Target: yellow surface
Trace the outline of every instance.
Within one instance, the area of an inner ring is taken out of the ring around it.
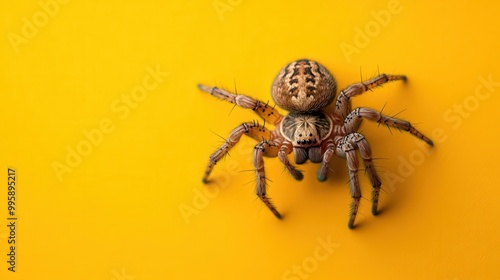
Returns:
[[[461,1],[371,1],[349,4],[345,1],[330,2],[217,0],[199,1],[117,1],[1,1],[0,58],[1,175],[4,186],[0,194],[0,279],[449,279],[500,279],[499,221],[498,128],[496,113],[500,104],[498,13],[500,6],[490,1],[468,3]],[[360,68],[364,79],[381,72],[403,73],[409,76],[409,84],[393,83],[354,99],[354,106],[385,107],[383,112],[410,120],[437,143],[434,151],[420,145],[412,136],[365,122],[361,129],[370,141],[385,190],[381,197],[382,214],[374,218],[370,212],[370,184],[361,171],[363,197],[355,231],[346,228],[350,201],[345,160],[335,157],[328,182],[318,183],[314,175],[319,165],[303,165],[305,179],[298,183],[285,173],[279,159],[266,159],[266,169],[270,182],[269,195],[286,218],[279,222],[255,196],[251,157],[254,141],[244,138],[227,159],[216,166],[209,186],[200,182],[209,155],[228,133],[241,122],[257,118],[254,114],[197,91],[197,82],[225,87],[264,100],[269,100],[271,83],[280,68],[291,60],[305,57],[317,60],[333,72],[341,88],[360,80]],[[7,168],[16,169],[16,273],[8,271]]]

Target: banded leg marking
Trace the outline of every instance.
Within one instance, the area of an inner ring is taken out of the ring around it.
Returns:
[[[332,157],[335,152],[335,147],[334,142],[332,139],[328,139],[325,144],[325,151],[323,155],[323,158],[321,166],[317,174],[317,179],[320,181],[325,181],[327,178],[327,174],[329,166],[329,163]]]
[[[336,154],[347,159],[347,165],[349,173],[350,181],[350,190],[352,198],[351,208],[350,213],[350,217],[348,222],[348,226],[350,229],[354,228],[354,223],[358,212],[361,196],[361,192],[359,180],[357,172],[358,172],[358,166],[359,164],[356,155],[355,147],[344,139],[339,142],[336,149]]]
[[[284,141],[280,148],[279,153],[278,151],[278,156],[280,160],[283,164],[288,172],[293,176],[293,178],[299,181],[303,179],[303,175],[301,171],[291,164],[288,158],[288,155],[292,152],[293,148],[293,146],[290,142],[286,141]]]
[[[351,133],[356,132],[363,118],[382,124],[409,132],[410,133],[426,143],[431,146],[434,146],[433,141],[420,132],[412,126],[410,122],[396,118],[391,117],[384,115],[377,111],[373,109],[369,108],[357,108],[350,113],[345,119],[345,125],[347,133]]]
[[[334,120],[338,121],[344,119],[350,111],[350,98],[357,95],[361,94],[376,87],[381,86],[385,83],[399,80],[406,81],[407,77],[403,75],[398,75],[382,74],[364,82],[352,84],[345,89],[341,91],[336,101],[335,105],[334,114]]]
[[[380,178],[377,173],[373,164],[372,156],[372,152],[369,143],[363,135],[359,133],[353,133],[348,135],[344,138],[348,143],[352,144],[355,148],[359,149],[360,154],[365,166],[366,173],[367,173],[373,188],[372,195],[372,214],[377,216],[378,212],[378,204],[381,186],[382,184]]]
[[[212,87],[199,84],[198,88],[203,91],[209,93],[214,96],[220,99],[225,100],[246,109],[251,109],[264,120],[274,125],[280,122],[283,117],[277,110],[274,106],[269,106],[269,104],[252,98],[244,95],[234,94],[222,89],[216,87]]]
[[[277,210],[275,206],[272,203],[266,192],[266,179],[264,165],[264,161],[263,156],[276,156],[278,153],[278,147],[273,143],[266,141],[262,141],[254,147],[254,151],[253,162],[256,173],[256,182],[257,180],[256,193],[261,200],[278,219],[282,218],[281,214]]]
[[[238,143],[244,133],[245,134],[257,140],[258,141],[262,141],[262,139],[270,139],[271,135],[270,131],[265,127],[260,125],[256,122],[247,122],[249,123],[244,123],[232,130],[227,140],[211,155],[202,180],[204,183],[208,183],[208,178],[213,168],[218,161],[228,153],[230,149]]]

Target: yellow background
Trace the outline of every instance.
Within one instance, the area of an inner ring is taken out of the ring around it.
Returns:
[[[497,116],[500,90],[498,5],[489,0],[469,3],[462,1],[371,1],[352,3],[345,1],[152,1],[69,1],[49,6],[50,16],[37,1],[2,1],[0,32],[0,111],[1,125],[0,160],[4,186],[0,192],[0,279],[322,279],[500,279],[499,219],[498,132]],[[353,105],[383,109],[385,113],[407,119],[437,142],[434,150],[419,147],[413,136],[365,122],[361,130],[371,143],[376,164],[385,184],[381,199],[382,214],[374,218],[370,212],[370,184],[360,170],[363,197],[355,231],[347,228],[350,199],[345,161],[335,156],[328,181],[320,184],[314,176],[319,165],[303,165],[305,179],[298,183],[285,173],[278,159],[266,159],[266,169],[270,182],[269,195],[286,218],[279,222],[255,196],[251,157],[254,141],[245,137],[226,160],[216,165],[208,187],[200,182],[208,157],[228,133],[241,122],[256,119],[254,114],[198,91],[197,82],[225,87],[264,100],[270,100],[270,86],[279,69],[290,61],[305,57],[321,62],[336,76],[340,88],[374,75],[378,72],[403,73],[409,76],[409,84],[393,83],[354,99]],[[15,273],[7,272],[7,167],[17,169],[17,264]],[[84,148],[87,132],[99,129],[101,121],[112,127],[59,181],[53,164],[66,164],[68,149]],[[122,96],[129,97],[157,67],[168,74],[125,114]],[[329,252],[321,248],[318,239],[329,240],[336,246]],[[349,45],[357,52],[348,55],[341,47]],[[377,23],[377,16],[390,14],[390,19]],[[34,31],[25,26],[35,22],[39,25]],[[489,90],[480,79],[492,80]],[[369,33],[363,42],[358,32]],[[466,103],[462,113],[456,111]]]

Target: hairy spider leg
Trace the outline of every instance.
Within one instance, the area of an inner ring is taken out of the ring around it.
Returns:
[[[283,217],[281,215],[277,210],[266,193],[266,187],[267,185],[265,173],[263,156],[274,157],[278,155],[278,147],[275,143],[264,140],[256,145],[254,149],[253,159],[253,163],[256,173],[256,182],[257,180],[256,193],[261,200],[279,220]]]
[[[364,82],[349,85],[346,89],[342,90],[336,100],[335,107],[333,114],[333,118],[335,122],[340,122],[346,117],[350,110],[350,98],[357,95],[361,94],[376,87],[383,85],[385,83],[398,80],[407,81],[407,77],[403,75],[396,75],[382,74],[375,77]]]
[[[357,172],[359,164],[356,154],[356,149],[352,144],[348,142],[346,138],[343,138],[338,144],[336,148],[336,154],[341,157],[346,158],[347,164],[350,180],[350,190],[352,198],[351,208],[350,213],[350,217],[348,223],[348,227],[352,229],[354,226],[354,221],[355,221],[359,206],[361,197],[361,192],[360,185]]]
[[[206,168],[202,181],[207,184],[208,180],[208,177],[216,163],[229,152],[230,149],[238,143],[244,133],[249,136],[258,141],[262,141],[262,139],[271,139],[271,133],[268,129],[263,126],[259,125],[258,122],[247,122],[249,123],[244,123],[232,130],[227,139],[210,157],[209,162]]]
[[[330,138],[331,139],[327,139],[323,145],[325,150],[322,161],[321,166],[317,173],[317,179],[322,182],[326,180],[327,178],[327,174],[330,160],[335,152],[335,147],[334,140]]]
[[[372,161],[372,154],[370,146],[367,140],[362,134],[356,132],[348,135],[344,137],[344,141],[351,144],[353,147],[358,149],[362,159],[364,163],[366,173],[367,173],[373,188],[372,197],[372,214],[377,216],[378,212],[378,204],[381,184],[381,180],[376,171]]]
[[[198,87],[201,90],[211,94],[216,97],[234,104],[246,109],[251,109],[258,115],[267,122],[274,125],[278,124],[282,119],[283,117],[277,110],[274,106],[270,106],[269,104],[252,98],[244,95],[234,94],[222,89],[216,87],[212,87],[199,84]]]
[[[303,176],[302,171],[298,170],[296,167],[291,164],[288,158],[288,156],[293,150],[293,144],[286,140],[284,140],[279,150],[278,155],[279,158],[282,163],[285,167],[286,170],[291,174],[294,179],[299,181],[303,179]]]
[[[382,114],[374,109],[361,107],[354,110],[345,118],[345,123],[346,131],[349,133],[356,132],[363,118],[391,127],[406,131],[410,133],[415,136],[421,140],[425,141],[429,146],[434,146],[433,141],[424,135],[412,126],[410,122],[403,120],[387,116]]]

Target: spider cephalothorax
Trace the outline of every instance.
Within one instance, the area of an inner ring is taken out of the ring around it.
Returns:
[[[278,157],[290,174],[299,181],[303,178],[302,172],[289,162],[288,155],[293,152],[296,164],[302,164],[309,160],[315,163],[322,163],[316,177],[321,181],[326,180],[329,163],[334,154],[346,159],[349,173],[352,204],[348,227],[353,228],[361,197],[361,192],[358,177],[358,159],[356,153],[358,151],[364,163],[366,172],[372,184],[372,214],[377,215],[381,181],[373,165],[370,146],[364,136],[356,132],[363,118],[409,132],[433,147],[433,142],[413,127],[409,122],[384,115],[374,109],[363,107],[350,110],[350,98],[390,81],[401,80],[406,81],[406,76],[381,74],[367,81],[350,85],[338,94],[333,112],[327,112],[324,108],[334,100],[336,92],[336,81],[326,68],[314,61],[303,59],[290,63],[279,72],[272,86],[272,96],[277,105],[291,112],[284,116],[268,104],[244,95],[237,95],[218,88],[199,85],[200,89],[229,102],[254,111],[268,123],[276,126],[276,130],[269,130],[255,122],[244,123],[234,129],[221,147],[211,155],[203,179],[205,183],[214,166],[239,140],[244,133],[260,142],[254,148],[253,162],[256,173],[257,183],[256,194],[277,218],[281,218],[281,215],[270,201],[266,193],[266,181],[263,157]]]
[[[314,112],[302,113],[292,112],[285,116],[280,127],[281,133],[285,139],[293,144],[294,149],[295,161],[298,164],[305,163],[308,158],[313,162],[318,163],[322,160],[320,148],[321,143],[330,136],[332,129],[332,120],[320,111]]]

